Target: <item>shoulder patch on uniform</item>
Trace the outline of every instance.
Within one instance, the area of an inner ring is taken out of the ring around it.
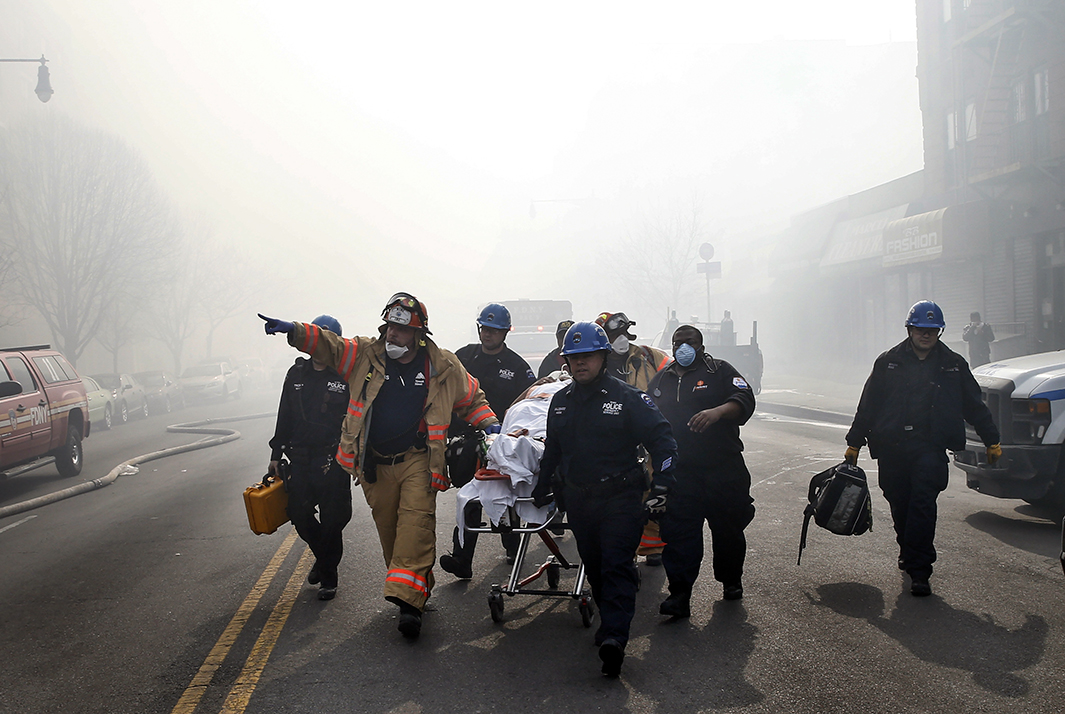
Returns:
[[[643,400],[644,401],[650,406],[655,406],[654,403],[650,397],[645,393],[641,393],[641,396]]]
[[[733,385],[738,388],[745,389],[749,388],[748,383],[741,377],[738,376],[733,378]]]
[[[670,456],[665,459],[662,464],[661,470],[664,471],[669,470],[672,465],[672,457]]]

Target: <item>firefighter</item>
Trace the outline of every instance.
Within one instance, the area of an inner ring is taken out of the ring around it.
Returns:
[[[756,512],[750,495],[751,477],[743,458],[739,430],[754,413],[755,399],[751,387],[732,365],[706,354],[701,331],[691,325],[681,325],[672,335],[674,362],[652,379],[649,394],[671,425],[678,445],[675,486],[671,495],[670,510],[660,524],[666,544],[663,559],[671,594],[660,606],[660,613],[673,617],[689,617],[692,590],[703,558],[703,522],[707,522],[711,531],[714,578],[723,584],[724,600],[735,600],[743,597],[742,576],[746,547],[744,531]]]
[[[506,337],[511,328],[511,317],[508,309],[503,305],[493,302],[482,309],[477,319],[479,343],[472,343],[460,349],[455,353],[469,374],[477,380],[497,418],[502,423],[507,409],[536,379],[526,361],[505,344]],[[465,533],[461,544],[457,525],[453,533],[453,551],[440,557],[441,568],[461,579],[469,579],[473,576],[472,565],[478,534],[474,532]],[[449,434],[449,441],[463,440],[468,444],[475,439],[473,430],[456,416]],[[521,537],[511,531],[500,534],[507,556],[508,563],[512,563]],[[478,502],[468,504],[465,522],[475,524],[481,522],[481,510]],[[460,487],[472,480],[474,473],[448,470],[454,485]]]
[[[479,387],[454,355],[431,341],[426,307],[416,297],[401,291],[386,302],[378,337],[342,338],[315,325],[264,317],[266,334],[287,333],[289,344],[337,370],[352,390],[336,456],[338,463],[360,484],[376,524],[387,570],[384,587],[384,598],[400,608],[398,628],[405,637],[414,639],[420,634],[424,607],[434,584],[432,569],[436,559],[436,493],[450,487],[445,472],[445,451],[448,428],[453,411],[473,426],[498,433],[498,422]]]
[[[318,599],[330,600],[335,597],[338,584],[338,567],[343,551],[342,531],[352,516],[350,477],[334,460],[349,399],[349,387],[333,368],[314,358],[309,360],[300,357],[288,371],[283,386],[273,438],[269,442],[271,453],[269,473],[282,478],[281,461],[283,456],[288,458],[289,472],[285,485],[288,495],[287,513],[298,534],[309,546],[316,559],[307,577],[309,584],[319,584]],[[311,323],[340,336],[342,327],[333,316],[321,315]]]
[[[634,610],[639,577],[634,560],[643,526],[648,517],[659,518],[665,511],[677,450],[668,422],[647,395],[608,374],[606,356],[611,347],[604,330],[593,322],[578,322],[567,331],[562,351],[574,382],[554,395],[548,412],[546,444],[539,477],[533,496],[537,505],[555,501],[559,509],[566,512],[600,615],[600,625],[595,635],[604,674],[615,678],[620,672]],[[645,503],[646,476],[638,458],[641,444],[649,452],[654,474],[653,487]]]
[[[669,355],[658,349],[644,345],[637,345],[631,342],[637,338],[629,329],[637,324],[621,312],[615,313],[603,312],[595,322],[604,328],[611,347],[608,359],[608,369],[611,375],[642,391],[646,392],[652,377],[666,366],[670,361]],[[645,557],[645,564],[656,567],[662,565],[662,553],[665,544],[660,535],[658,522],[648,521],[643,533],[637,554]]]
[[[845,461],[856,465],[861,447],[868,443],[871,457],[878,460],[879,484],[890,507],[899,550],[898,567],[910,575],[912,596],[931,595],[930,578],[936,558],[934,543],[938,496],[948,485],[948,460],[945,451],[962,451],[966,445],[965,422],[972,424],[986,447],[988,463],[995,464],[1002,455],[999,432],[982,397],[980,389],[965,360],[939,340],[945,326],[942,310],[934,301],[922,300],[912,306],[905,321],[908,337],[877,357],[864,387],[851,427],[846,436]]]
[[[538,369],[537,378],[542,378],[547,376],[554,372],[562,369],[565,363],[563,358],[560,353],[565,335],[568,330],[575,322],[571,320],[563,320],[558,323],[555,334],[557,343],[557,348],[548,353],[543,359]]]

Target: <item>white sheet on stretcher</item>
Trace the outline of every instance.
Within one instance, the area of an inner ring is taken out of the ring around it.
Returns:
[[[519,517],[524,521],[532,523],[545,523],[550,508],[537,508],[528,502],[516,503],[517,498],[530,497],[537,482],[540,460],[544,450],[547,416],[551,399],[555,393],[569,384],[568,380],[564,382],[552,382],[535,387],[527,398],[511,406],[506,413],[500,434],[496,435],[488,450],[488,468],[507,475],[510,479],[488,480],[472,480],[460,489],[456,497],[457,517],[460,544],[464,544],[465,526],[465,506],[474,498],[479,498],[484,512],[493,524],[498,526],[507,515],[507,508],[515,505]],[[526,429],[528,434],[515,435]]]

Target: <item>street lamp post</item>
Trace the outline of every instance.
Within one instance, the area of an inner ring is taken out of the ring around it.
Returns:
[[[709,323],[713,322],[712,315],[711,290],[711,278],[721,278],[721,265],[720,261],[711,261],[714,255],[714,249],[711,243],[703,243],[700,247],[699,252],[704,262],[697,264],[697,272],[706,274],[706,280],[707,314],[706,322]]]
[[[38,70],[38,82],[34,91],[42,103],[47,103],[54,93],[50,83],[49,71],[46,65],[47,60],[43,55],[38,59],[6,59],[0,58],[0,62],[36,62],[40,63]]]

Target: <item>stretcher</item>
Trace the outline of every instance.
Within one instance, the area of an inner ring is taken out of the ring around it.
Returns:
[[[507,584],[493,583],[487,598],[493,622],[503,621],[505,596],[531,595],[577,599],[583,625],[590,628],[594,614],[593,599],[585,592],[586,576],[584,565],[565,556],[555,538],[571,528],[553,506],[536,508],[531,495],[539,474],[539,461],[543,452],[548,407],[554,394],[567,384],[557,378],[536,383],[508,409],[500,433],[491,442],[487,450],[487,467],[478,469],[473,480],[461,489],[456,501],[460,541],[466,532],[487,533],[513,532],[521,536]],[[531,544],[538,539],[548,550],[547,558],[523,575]],[[465,522],[466,505],[477,502],[488,519],[487,524]],[[561,588],[563,570],[576,572],[569,587]],[[533,586],[543,578],[547,587],[537,587]]]
[[[552,505],[545,523],[526,523],[520,520],[515,508],[508,514],[509,522],[516,525],[491,524],[480,526],[465,524],[465,532],[498,533],[507,530],[520,535],[520,540],[507,584],[493,583],[487,598],[492,620],[498,623],[504,620],[504,596],[529,595],[570,598],[578,601],[578,607],[584,627],[590,627],[594,617],[594,607],[592,599],[585,591],[586,575],[584,564],[572,561],[563,554],[555,537],[571,529]],[[529,575],[521,577],[534,536],[544,543],[549,552],[545,560],[534,567]],[[577,570],[569,588],[561,588],[562,570]],[[532,503],[532,498],[517,497],[517,503]],[[546,588],[532,585],[542,578],[546,579]]]

